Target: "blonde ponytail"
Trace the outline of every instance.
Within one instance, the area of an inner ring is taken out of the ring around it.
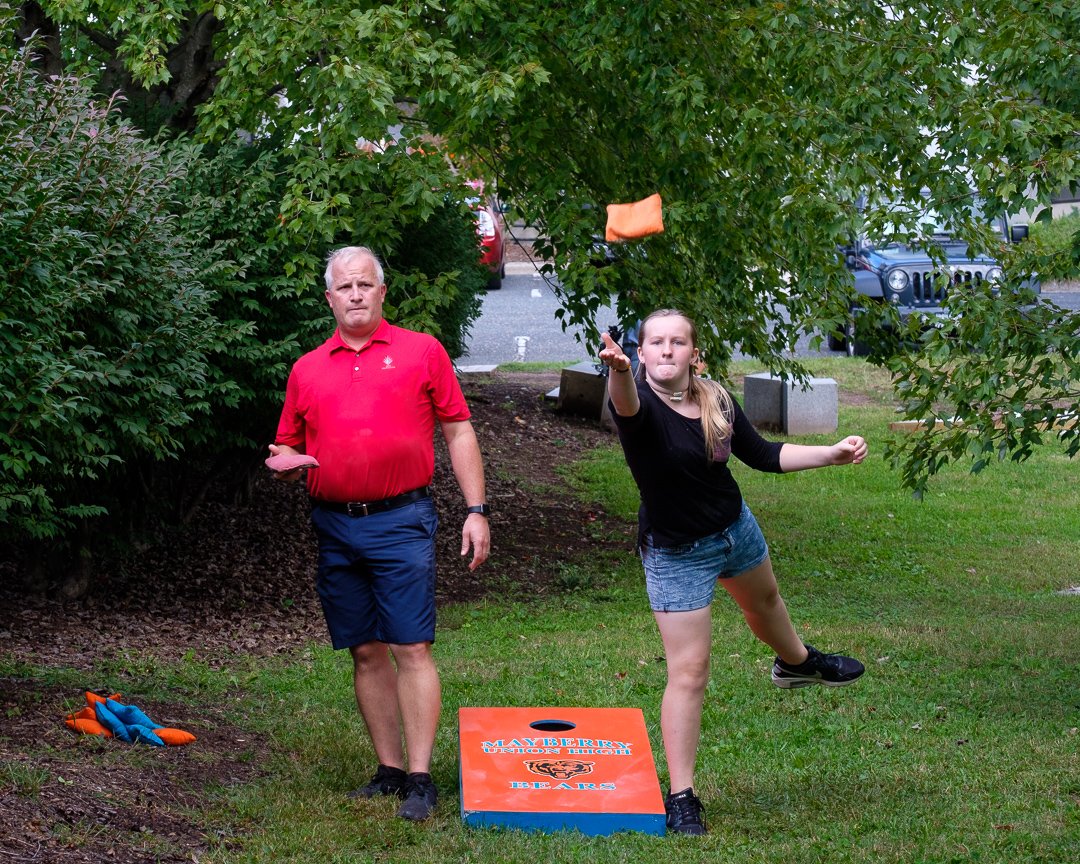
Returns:
[[[688,391],[689,397],[701,408],[701,421],[705,438],[706,456],[711,463],[719,454],[729,451],[732,432],[732,424],[734,409],[730,394],[716,381],[699,377],[692,372]]]

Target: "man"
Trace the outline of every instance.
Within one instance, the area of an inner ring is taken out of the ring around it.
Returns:
[[[488,557],[490,543],[483,466],[469,411],[446,351],[434,337],[390,325],[381,315],[386,292],[381,264],[370,249],[346,246],[330,254],[325,274],[327,299],[338,326],[333,336],[321,346],[298,359],[291,372],[272,455],[307,453],[320,463],[306,477],[319,546],[317,587],[334,649],[349,648],[353,659],[355,696],[380,765],[370,782],[349,797],[393,794],[403,799],[397,815],[417,822],[429,817],[438,798],[429,770],[441,705],[440,683],[432,652],[435,630],[435,534],[437,518],[428,488],[434,471],[434,428],[438,421],[447,444],[453,471],[467,504],[460,554],[472,553],[469,569],[479,567]],[[283,481],[300,479],[300,469],[274,475]]]

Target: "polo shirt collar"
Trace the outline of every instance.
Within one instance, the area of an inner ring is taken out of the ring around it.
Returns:
[[[391,343],[391,326],[385,318],[380,320],[376,329],[362,350],[366,350],[367,347],[373,343],[379,342],[389,344]],[[340,332],[340,328],[337,328],[328,342],[330,354],[342,349],[352,352],[356,350],[343,341]]]

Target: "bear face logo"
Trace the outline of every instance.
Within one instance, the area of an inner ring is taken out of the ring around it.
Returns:
[[[547,759],[545,760],[524,760],[524,764],[530,772],[539,774],[560,780],[566,780],[581,775],[591,773],[595,763],[572,759],[561,759],[557,760]]]

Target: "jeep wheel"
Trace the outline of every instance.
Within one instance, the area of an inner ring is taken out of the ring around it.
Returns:
[[[856,338],[854,335],[854,328],[852,328],[852,333],[848,340],[848,356],[857,357],[862,357],[869,356],[871,352],[870,345],[866,342]]]
[[[865,356],[869,355],[869,346],[863,341],[857,338],[855,319],[853,315],[846,323],[843,335],[830,338],[830,348],[836,342],[837,346],[834,350],[845,351],[848,357]]]
[[[828,334],[827,341],[829,349],[833,351],[844,352],[849,356],[860,356],[866,354],[865,346],[856,342],[854,332],[855,328],[854,319],[849,319],[842,331]]]

